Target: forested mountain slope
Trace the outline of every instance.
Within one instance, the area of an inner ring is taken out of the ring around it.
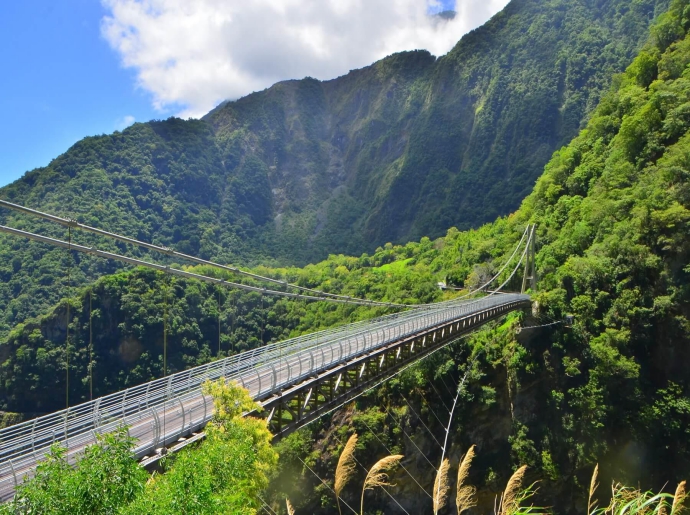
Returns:
[[[674,0],[671,10],[652,30],[650,42],[607,94],[580,135],[551,159],[532,193],[514,215],[468,233],[450,233],[427,255],[460,282],[474,261],[476,273],[495,256],[508,254],[527,223],[537,223],[540,244],[537,259],[540,292],[534,296],[539,316],[523,325],[537,325],[562,321],[565,315],[574,315],[574,326],[556,325],[515,333],[512,323],[501,325],[452,350],[455,366],[464,367],[469,352],[480,350],[478,375],[472,380],[456,414],[451,460],[456,462],[470,445],[476,444],[480,462],[470,481],[480,489],[478,514],[490,512],[503,483],[519,465],[529,465],[527,483],[539,480],[535,505],[552,507],[554,513],[585,513],[591,472],[598,462],[602,489],[617,481],[657,492],[686,478],[690,467],[690,377],[686,366],[690,361],[690,265],[690,1]],[[400,430],[409,431],[436,467],[441,453],[407,406],[409,398],[430,429],[444,434],[435,414],[444,414],[443,383],[436,378],[448,363],[438,360],[339,414],[334,426],[297,435],[280,450],[290,457],[283,461],[284,474],[273,483],[277,493],[306,501],[299,508],[328,514],[328,506],[319,511],[318,482],[305,470],[302,477],[316,492],[291,478],[303,468],[293,455],[299,451],[323,477],[331,474],[345,437],[354,430],[368,439],[360,445],[359,456],[390,454],[381,444],[408,457],[406,467],[430,489],[435,475]],[[425,511],[431,504],[402,470],[396,477],[398,499],[408,499],[407,511]],[[391,500],[381,495],[378,508],[397,512]],[[385,409],[398,409],[399,423]],[[605,506],[606,492],[599,495]],[[308,451],[318,448],[318,457]]]
[[[280,83],[265,91],[220,106],[201,120],[168,120],[139,124],[111,135],[86,138],[44,168],[35,170],[0,191],[0,198],[43,209],[108,229],[216,260],[239,263],[302,263],[322,259],[332,252],[362,253],[387,242],[441,236],[449,226],[472,227],[513,210],[527,193],[553,151],[573,137],[616,71],[621,71],[639,48],[652,17],[665,9],[669,0],[548,0],[516,0],[483,27],[465,36],[449,54],[438,59],[423,51],[396,54],[366,68],[325,83],[310,79]],[[68,271],[72,284],[82,284],[119,268],[99,260],[77,259],[72,268],[65,252],[4,237],[0,237],[0,342],[14,324],[41,313],[66,292]],[[65,230],[0,210],[0,223],[67,239]],[[81,234],[74,234],[76,241],[113,250],[124,249]]]
[[[477,443],[478,461],[472,479],[488,503],[516,465],[529,464],[533,480],[541,479],[537,505],[554,506],[557,513],[582,513],[593,464],[600,462],[603,486],[612,478],[654,489],[683,480],[690,469],[690,379],[686,370],[690,357],[690,292],[688,285],[690,254],[690,0],[674,0],[671,10],[654,26],[648,43],[605,96],[578,137],[552,157],[533,190],[516,213],[472,231],[449,230],[444,238],[381,248],[360,258],[337,256],[305,268],[262,270],[302,284],[379,299],[417,301],[439,300],[433,283],[442,278],[465,287],[499,266],[515,245],[527,223],[537,223],[539,243],[537,262],[540,292],[535,295],[541,321],[560,321],[567,313],[575,316],[573,327],[554,326],[516,337],[509,323],[477,336],[469,346],[483,351],[477,361],[479,368],[459,406],[452,441],[457,453]],[[330,513],[332,502],[295,458],[299,455],[308,460],[323,477],[332,474],[343,437],[353,430],[370,435],[360,441],[359,455],[374,457],[384,453],[368,427],[383,435],[388,446],[414,458],[416,452],[382,410],[402,405],[400,393],[411,399],[432,430],[441,430],[434,418],[445,400],[429,389],[429,377],[453,363],[433,363],[379,391],[382,397],[359,401],[357,414],[347,410],[339,414],[334,427],[318,426],[295,435],[283,448],[282,474],[272,487],[279,496],[285,493],[307,513]],[[161,318],[165,306],[160,278],[135,271],[100,280],[92,289],[104,312],[95,318],[111,330],[102,332],[97,360],[109,388],[159,375]],[[2,351],[2,406],[28,410],[45,408],[51,392],[64,388],[61,363],[66,318],[64,303],[40,320],[16,327]],[[239,297],[224,300],[222,352],[232,352],[267,339],[373,314],[359,308],[267,301]],[[170,309],[174,316],[171,360],[178,369],[216,353],[216,293],[192,283],[176,282]],[[74,300],[74,370],[82,398],[87,394],[88,288]],[[417,486],[402,474],[395,478],[399,499],[410,499],[410,509],[424,510]],[[433,471],[420,459],[406,463],[418,477],[433,478]],[[455,346],[456,364],[464,361],[469,347]],[[433,463],[439,452],[421,442]],[[413,431],[411,418],[404,408],[399,414]]]
[[[274,254],[308,260],[334,252],[358,253],[389,241],[400,242],[442,235],[448,227],[471,228],[514,210],[527,195],[554,150],[572,140],[610,82],[611,75],[624,69],[646,36],[649,22],[669,4],[661,1],[626,2],[548,1],[521,0],[512,2],[484,26],[465,36],[447,55],[437,59],[423,51],[401,53],[332,81],[320,82],[310,79],[280,83],[268,90],[220,106],[203,118],[213,125],[225,164],[235,168],[250,156],[257,156],[265,166],[264,207],[253,214],[255,222],[273,220]]]

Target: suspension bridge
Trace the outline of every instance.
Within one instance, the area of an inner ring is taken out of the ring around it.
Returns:
[[[37,464],[45,458],[53,444],[59,443],[66,448],[68,460],[72,463],[86,447],[96,442],[98,436],[125,425],[136,442],[134,454],[144,464],[155,462],[167,450],[173,451],[203,437],[203,428],[213,417],[213,399],[202,394],[202,385],[209,380],[233,380],[245,387],[262,407],[271,431],[279,438],[332,411],[415,363],[493,320],[498,319],[513,311],[531,308],[530,297],[524,293],[528,286],[536,290],[535,255],[535,226],[527,225],[517,246],[498,272],[475,292],[485,295],[479,298],[459,297],[451,301],[420,305],[394,304],[323,292],[178,253],[170,249],[139,241],[0,200],[0,206],[43,218],[70,227],[70,237],[64,241],[0,225],[0,232],[130,264],[152,268],[173,275],[261,293],[311,300],[381,306],[405,310],[375,319],[350,324],[271,344],[170,375],[0,430],[0,502],[11,499],[17,486],[33,473]],[[71,232],[75,227],[162,253],[275,284],[277,289],[268,289],[197,274],[72,243]],[[506,293],[502,291],[524,264],[522,293]],[[507,278],[495,289],[488,288],[506,272]],[[508,267],[516,260],[512,272]]]

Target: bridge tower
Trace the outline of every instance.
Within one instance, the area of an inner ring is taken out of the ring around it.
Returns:
[[[537,280],[535,260],[536,248],[536,224],[532,224],[529,230],[529,235],[527,243],[527,248],[525,266],[521,291],[522,294],[527,290],[528,286],[533,291],[537,291]]]

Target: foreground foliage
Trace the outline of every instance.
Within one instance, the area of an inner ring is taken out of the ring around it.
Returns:
[[[253,515],[261,505],[260,494],[268,483],[268,475],[276,463],[278,457],[271,445],[272,436],[266,427],[265,420],[241,416],[258,408],[249,395],[247,391],[236,385],[226,386],[220,381],[205,386],[206,394],[213,395],[215,408],[214,419],[206,428],[207,438],[199,448],[182,451],[165,473],[152,478],[135,501],[120,512],[125,515],[164,515],[175,513],[206,515],[216,514]]]
[[[679,515],[684,511],[687,498],[684,479],[678,484],[673,494],[662,492],[643,491],[639,489],[628,487],[616,482],[612,484],[608,505],[600,507],[597,499],[599,468],[596,464],[591,478],[586,511],[587,515]],[[398,485],[388,483],[388,474],[382,472],[401,462],[403,455],[390,455],[380,459],[367,471],[357,460],[354,455],[358,439],[357,433],[352,433],[340,455],[335,473],[334,492],[338,505],[344,488],[354,475],[356,464],[361,466],[366,474],[360,501],[360,514],[364,515],[364,492],[375,487],[394,487]],[[537,481],[525,487],[525,479],[528,467],[524,465],[519,467],[512,473],[500,495],[495,496],[493,515],[550,515],[558,512],[549,508],[533,506],[532,500],[538,492]],[[469,468],[475,456],[474,444],[458,463],[456,505],[458,514],[477,505],[475,487],[466,484]],[[449,459],[445,459],[435,474],[433,502],[433,514],[443,510],[450,487],[448,476],[451,467]],[[409,505],[409,500],[396,488],[386,494],[397,502]],[[289,514],[293,515],[297,513],[290,501],[286,499]],[[413,476],[403,464],[402,469],[411,477]],[[330,489],[328,483],[323,484]]]
[[[117,514],[120,507],[131,502],[142,493],[148,475],[131,456],[131,451],[134,441],[128,437],[126,429],[121,428],[112,433],[98,436],[98,444],[87,448],[74,467],[68,465],[66,457],[66,449],[57,445],[52,448],[47,460],[39,465],[33,478],[23,483],[18,487],[14,501],[0,506],[0,514],[37,514],[54,515],[77,514]]]
[[[67,463],[65,449],[55,445],[47,461],[38,467],[35,477],[20,485],[14,501],[0,506],[0,514],[33,514],[58,515],[79,514],[164,515],[175,513],[190,515],[224,514],[233,515],[254,515],[261,504],[259,495],[268,484],[268,476],[277,461],[277,454],[271,446],[272,436],[268,430],[265,421],[242,415],[258,409],[246,390],[234,384],[225,384],[221,381],[204,385],[205,394],[214,396],[215,416],[206,428],[207,439],[198,446],[186,449],[166,460],[164,474],[155,473],[151,478],[131,456],[133,442],[124,428],[99,437],[98,444],[88,447],[73,467]]]

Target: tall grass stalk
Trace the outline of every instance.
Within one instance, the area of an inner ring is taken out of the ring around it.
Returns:
[[[449,415],[448,425],[445,429],[445,436],[441,456],[441,465],[438,470],[434,486],[434,491],[432,496],[434,509],[433,508],[434,515],[437,515],[438,511],[446,502],[449,488],[448,481],[448,464],[445,472],[445,490],[442,495],[441,490],[444,484],[443,480],[444,478],[441,472],[443,469],[446,461],[445,457],[448,446],[448,440],[454,412],[456,408],[459,397],[463,390],[466,381],[472,369],[478,355],[475,355],[465,372],[459,384]]]
[[[498,514],[501,515],[513,515],[519,506],[520,493],[522,492],[522,483],[527,466],[525,465],[516,470],[510,478],[502,495],[499,505]]]
[[[476,487],[469,485],[465,485],[469,474],[469,470],[473,459],[475,456],[475,445],[472,445],[467,452],[464,457],[459,468],[458,473],[456,493],[456,505],[458,515],[464,511],[476,505]]]
[[[684,509],[683,505],[686,497],[687,496],[685,486],[686,488],[686,481],[682,480],[678,485],[676,489],[672,505],[671,511],[671,515],[677,515],[681,513]]]
[[[339,458],[335,474],[335,481],[334,490],[339,514],[342,515],[340,504],[340,495],[346,485],[354,475],[356,468],[354,453],[358,439],[358,436],[355,432],[348,440]]]
[[[591,479],[590,484],[588,502],[588,513],[592,513],[596,508],[596,501],[594,498],[594,494],[599,485],[597,482],[598,476],[598,463],[594,469]]]
[[[523,503],[536,494],[535,482],[526,488],[522,488],[522,484],[527,466],[522,466],[512,475],[507,484],[505,490],[501,496],[498,508],[495,508],[495,513],[499,515],[545,515],[549,513],[545,508],[531,505],[523,507]]]
[[[295,515],[295,511],[293,507],[288,498],[286,498],[286,502],[287,514],[290,515]]]
[[[364,493],[368,490],[378,487],[393,486],[388,483],[388,476],[386,471],[398,464],[402,459],[404,455],[391,455],[383,458],[374,464],[367,474],[363,485],[361,497],[360,514],[364,514],[363,509]]]
[[[450,487],[448,479],[448,475],[450,467],[450,463],[448,459],[445,459],[438,470],[434,484],[433,499],[433,509],[434,515],[437,515],[439,510],[443,508],[447,501],[448,494]]]

